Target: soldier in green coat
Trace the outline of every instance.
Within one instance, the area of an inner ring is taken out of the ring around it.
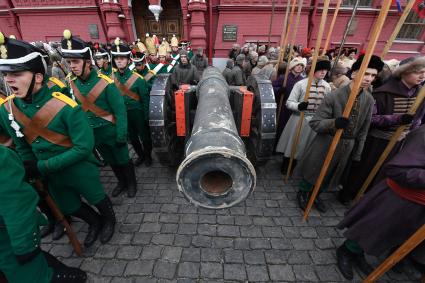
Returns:
[[[129,66],[131,62],[132,50],[125,44],[116,39],[112,47],[111,51],[113,63],[117,70],[114,75],[115,79],[115,84],[123,97],[127,109],[128,131],[129,139],[138,156],[138,158],[135,163],[136,166],[144,162],[146,166],[150,166],[152,162],[151,153],[152,149],[149,128],[149,91],[148,86],[143,77],[136,72],[130,71]],[[130,197],[134,196],[136,191],[132,191],[129,186],[127,193]],[[122,192],[118,189],[113,192],[113,196]],[[143,140],[143,148],[141,142]]]
[[[110,54],[109,54],[107,50],[100,46],[97,42],[94,46],[94,57],[96,65],[99,68],[98,73],[101,74],[108,76],[109,78],[114,79],[114,73],[116,69],[112,67]]]
[[[94,130],[95,145],[105,161],[110,165],[118,180],[118,184],[115,190],[126,190],[130,188],[135,190],[136,182],[135,172],[133,164],[129,156],[129,152],[127,142],[127,113],[123,98],[115,85],[113,80],[103,74],[99,74],[92,68],[91,61],[91,53],[90,48],[87,43],[80,39],[72,36],[70,30],[64,30],[64,38],[61,43],[63,56],[67,61],[70,66],[73,75],[69,83],[72,94],[85,112],[90,126]]]
[[[2,164],[2,174],[0,174],[0,270],[5,276],[9,283],[29,283],[70,282],[77,283],[86,281],[87,277],[86,273],[78,268],[72,268],[65,265],[59,261],[52,255],[41,250],[40,245],[39,225],[47,223],[46,219],[43,216],[37,209],[37,205],[39,198],[36,192],[29,184],[24,181],[25,171],[22,162],[16,152],[1,145],[0,146],[0,164]]]
[[[87,118],[77,103],[64,94],[57,92],[52,92],[47,86],[44,79],[46,71],[44,62],[40,54],[31,44],[14,39],[6,38],[0,32],[0,47],[1,53],[0,70],[4,75],[5,82],[13,93],[3,100],[0,109],[0,129],[12,137],[16,150],[23,161],[28,178],[43,178],[47,181],[50,193],[64,214],[78,217],[89,224],[88,233],[84,242],[85,246],[91,246],[99,236],[102,243],[108,242],[114,233],[115,217],[111,202],[105,193],[100,181],[99,170],[92,154],[94,143],[93,133],[87,122]],[[81,196],[98,209],[99,214],[90,206],[81,201]]]

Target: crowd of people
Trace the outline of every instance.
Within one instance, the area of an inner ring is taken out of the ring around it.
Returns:
[[[99,239],[103,245],[113,237],[116,221],[113,205],[100,180],[99,162],[92,153],[97,153],[111,167],[118,181],[110,196],[116,197],[124,193],[130,198],[135,197],[137,190],[135,166],[152,165],[152,144],[149,126],[149,94],[157,75],[169,73],[172,89],[177,90],[183,84],[197,85],[208,63],[201,47],[193,54],[189,42],[179,42],[175,36],[161,42],[154,36],[128,44],[117,38],[114,42],[105,44],[86,42],[65,29],[61,44],[30,43],[0,34],[0,70],[3,80],[0,98],[0,162],[9,164],[0,176],[0,270],[10,282],[86,282],[87,274],[80,269],[67,266],[40,248],[40,238],[52,233],[55,240],[64,235],[63,226],[55,220],[42,192],[30,188],[40,181],[70,222],[74,216],[89,224],[84,246],[90,247]],[[286,173],[290,158],[294,161],[294,176],[300,180],[297,202],[301,210],[305,209],[334,135],[341,128],[343,132],[320,191],[337,190],[337,201],[346,205],[353,200],[397,128],[402,125],[407,126],[380,172],[360,202],[349,210],[338,228],[345,229],[346,240],[337,250],[338,267],[345,278],[352,279],[354,266],[367,275],[373,270],[365,258],[365,254],[379,255],[400,245],[425,222],[425,107],[423,102],[414,114],[409,111],[425,82],[425,57],[412,57],[399,62],[395,60],[385,62],[373,55],[361,80],[361,87],[349,116],[344,118],[343,113],[364,57],[351,48],[322,51],[312,72],[311,85],[307,82],[315,51],[311,48],[281,50],[277,48],[245,44],[242,48],[236,43],[230,51],[223,75],[230,86],[244,86],[250,76],[272,81],[277,107],[276,152],[283,154],[281,173]],[[424,273],[425,251],[422,244],[411,255],[412,260]],[[326,213],[328,205],[319,195],[313,205],[319,212]],[[295,153],[291,157],[300,119],[302,125]],[[47,216],[48,222],[41,232],[37,228],[44,220],[37,207]],[[131,144],[137,155],[135,160],[130,159],[127,141]],[[310,97],[305,97],[308,88]]]

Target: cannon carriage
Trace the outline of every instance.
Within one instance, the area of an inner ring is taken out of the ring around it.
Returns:
[[[255,189],[256,177],[254,166],[264,163],[272,156],[275,140],[276,118],[276,105],[271,82],[254,77],[249,78],[246,87],[237,87],[229,86],[217,68],[209,67],[204,71],[202,79],[197,86],[187,85],[181,85],[178,90],[173,91],[170,81],[170,76],[166,74],[157,76],[150,94],[150,104],[149,123],[152,137],[153,149],[161,164],[171,166],[178,166],[176,177],[178,188],[193,205],[214,209],[230,207],[245,199]]]

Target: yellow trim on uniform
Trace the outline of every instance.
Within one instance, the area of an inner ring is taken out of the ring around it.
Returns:
[[[2,105],[8,101],[15,98],[15,97],[14,93],[13,95],[7,96],[5,99],[1,98],[0,99],[0,106]]]
[[[114,83],[114,81],[112,79],[107,76],[103,74],[98,74],[98,77],[103,79],[107,81],[109,84]]]
[[[150,70],[148,71],[154,75],[156,75],[156,72],[152,70]]]
[[[144,77],[136,71],[133,71],[132,73],[138,76],[142,79],[144,79]]]
[[[59,92],[54,92],[53,91],[52,96],[58,99],[67,104],[73,108],[76,108],[74,107],[78,106],[77,102],[76,102],[72,99],[67,96],[66,95]]]
[[[61,81],[55,77],[49,77],[49,81],[53,82],[55,84],[61,88],[65,88],[65,84]]]

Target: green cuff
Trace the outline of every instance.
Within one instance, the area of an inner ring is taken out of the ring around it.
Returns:
[[[345,247],[351,252],[355,254],[362,254],[363,252],[363,250],[357,242],[349,239],[347,239],[344,243]]]

